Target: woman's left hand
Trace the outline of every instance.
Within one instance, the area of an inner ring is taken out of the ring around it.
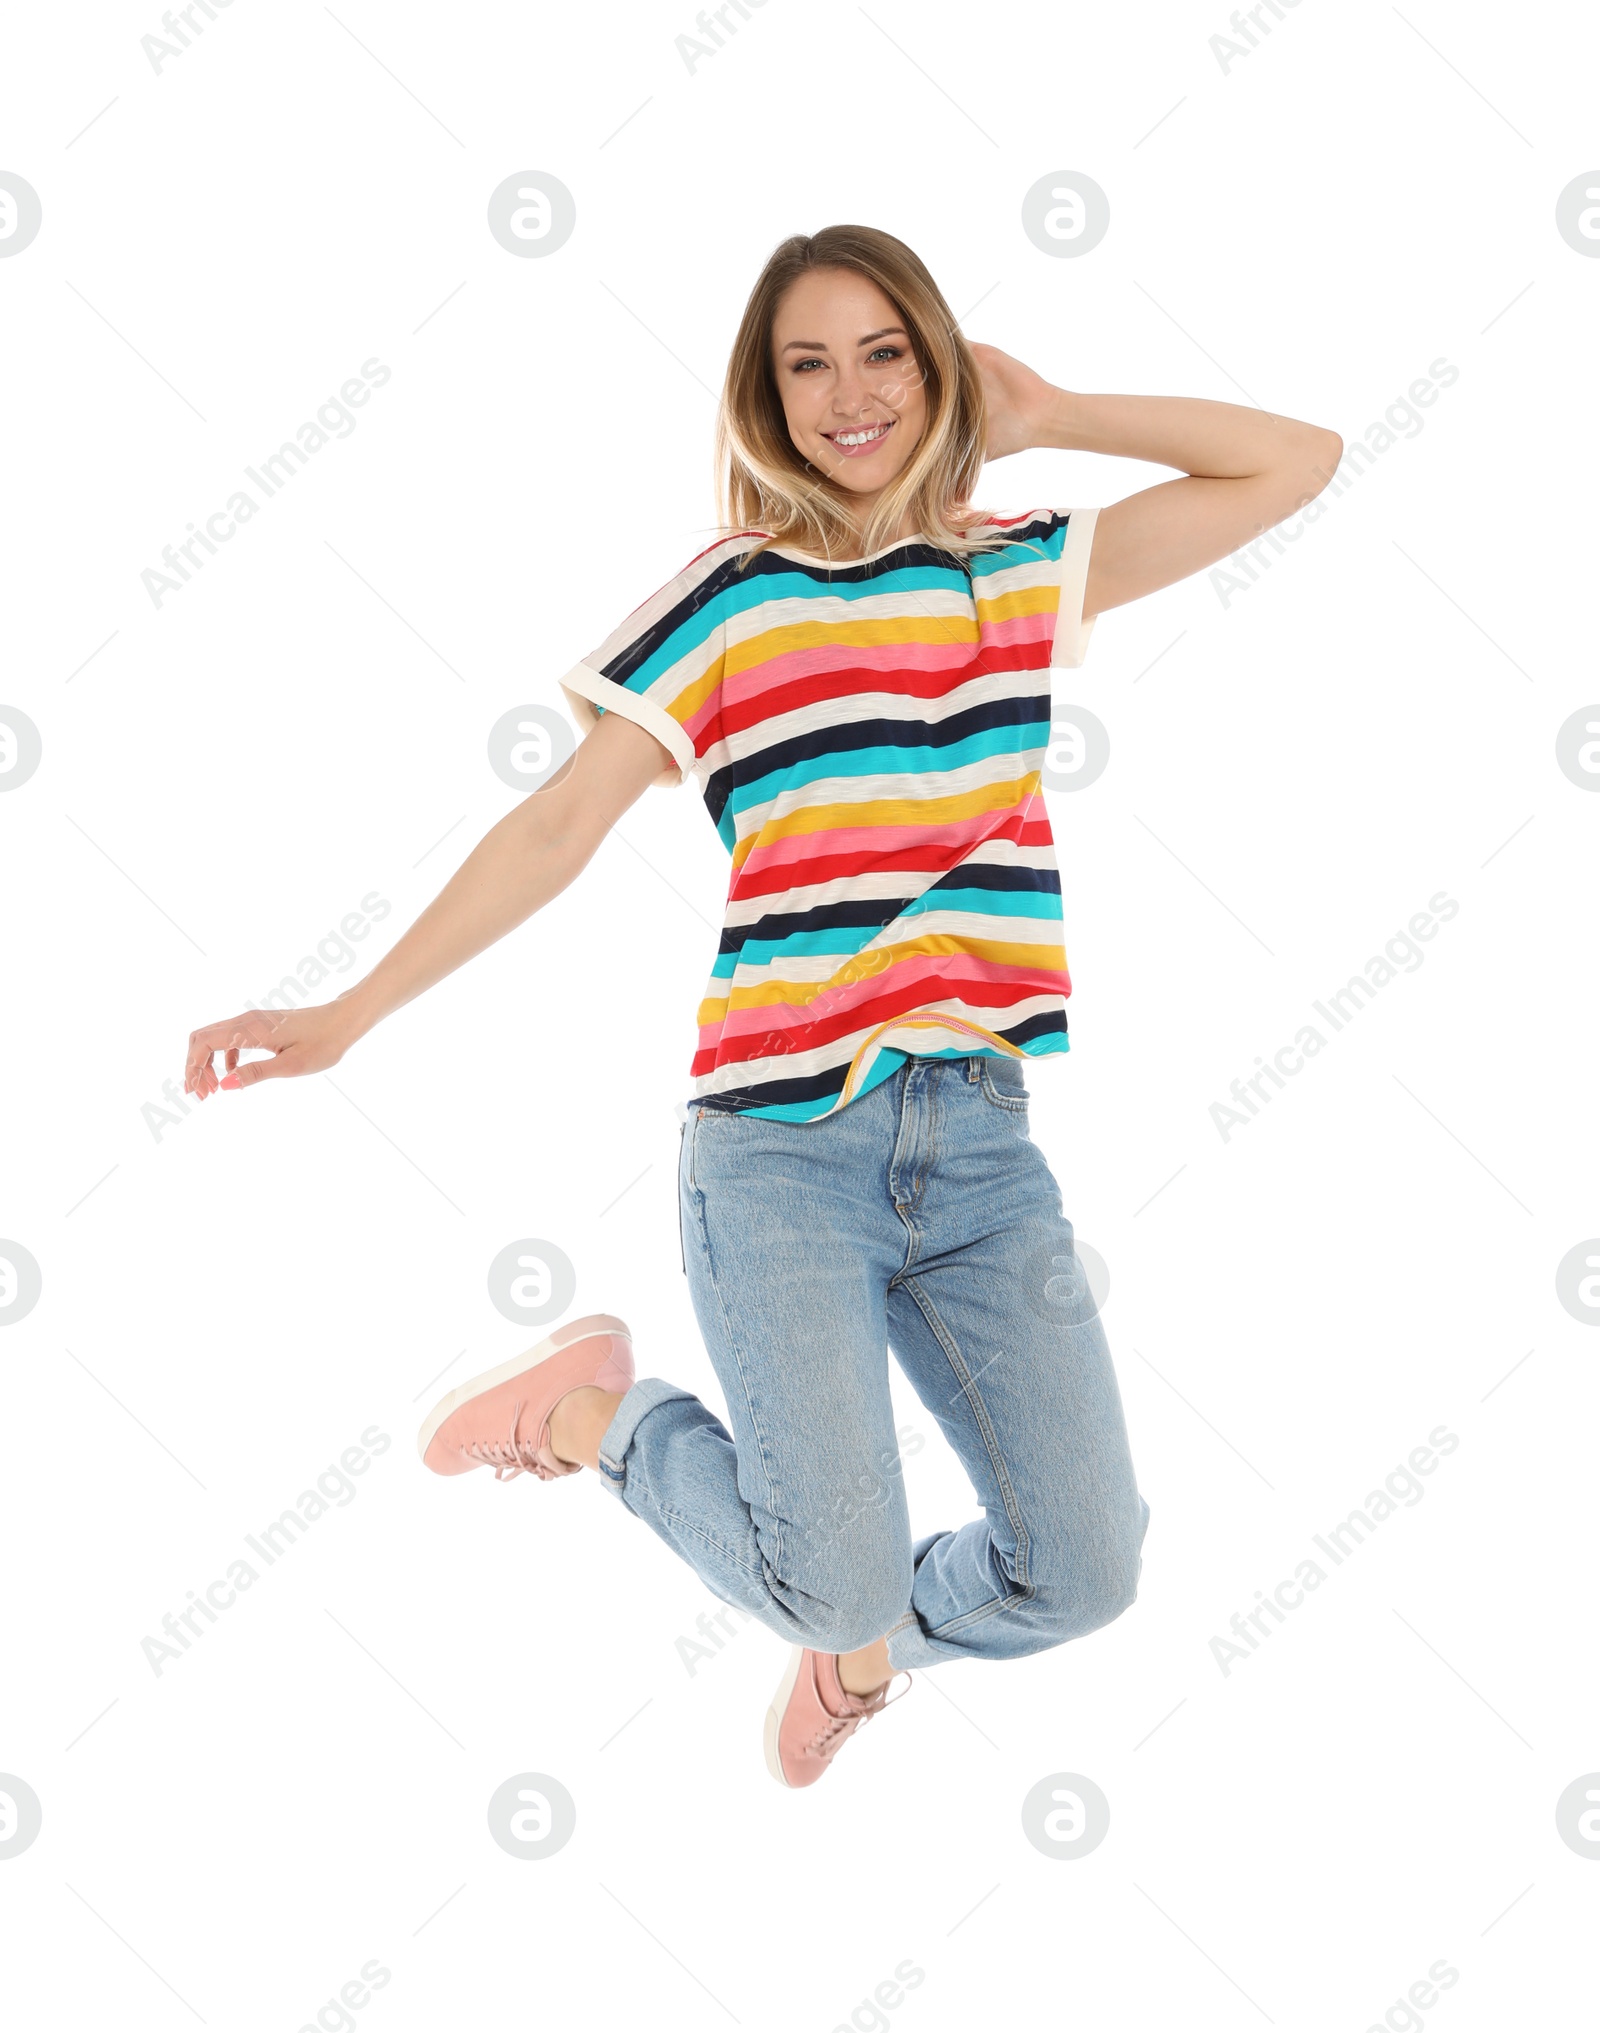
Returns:
[[[1042,426],[1059,391],[1019,360],[996,347],[974,342],[972,346],[984,379],[987,419],[986,460],[994,460],[1040,444]]]

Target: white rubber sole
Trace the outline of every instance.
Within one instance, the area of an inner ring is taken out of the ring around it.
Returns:
[[[617,1316],[598,1314],[566,1323],[528,1351],[464,1383],[443,1397],[429,1413],[417,1437],[418,1457],[425,1458],[427,1449],[440,1427],[455,1410],[470,1399],[530,1369],[574,1343],[599,1332],[618,1333],[631,1342],[631,1329]]]
[[[783,1771],[779,1754],[779,1737],[782,1715],[792,1694],[801,1670],[805,1648],[794,1644],[789,1663],[766,1717],[764,1729],[764,1750],[767,1767],[774,1779],[787,1787],[789,1783]]]

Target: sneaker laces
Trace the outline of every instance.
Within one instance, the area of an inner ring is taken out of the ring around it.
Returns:
[[[857,1726],[881,1713],[887,1707],[910,1691],[911,1675],[907,1669],[902,1669],[909,1685],[897,1695],[890,1697],[886,1691],[898,1674],[894,1674],[869,1696],[854,1695],[845,1689],[848,1700],[862,1705],[847,1710],[833,1719],[812,1737],[806,1747],[807,1751],[822,1758],[830,1757],[846,1735],[853,1733]]]
[[[538,1459],[535,1443],[517,1439],[517,1426],[525,1400],[518,1400],[514,1408],[509,1436],[503,1441],[473,1439],[464,1443],[461,1451],[480,1463],[494,1467],[496,1481],[515,1479],[517,1475],[531,1471],[542,1479],[553,1479],[552,1471]]]

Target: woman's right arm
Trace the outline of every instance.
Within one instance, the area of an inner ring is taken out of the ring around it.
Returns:
[[[253,1010],[199,1029],[190,1037],[184,1090],[203,1099],[222,1085],[245,1088],[264,1079],[327,1071],[374,1025],[511,931],[576,880],[609,830],[664,767],[667,751],[651,734],[618,712],[605,712],[562,769],[491,828],[441,892],[366,977],[329,1003],[288,1011]],[[240,1049],[269,1049],[275,1057],[239,1064]],[[223,1051],[226,1077],[220,1082],[211,1059]]]

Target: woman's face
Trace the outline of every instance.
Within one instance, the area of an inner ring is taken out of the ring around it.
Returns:
[[[818,269],[799,276],[780,299],[772,324],[772,364],[792,442],[815,469],[855,496],[861,512],[910,462],[928,418],[923,375],[895,305],[875,283],[852,270]]]

